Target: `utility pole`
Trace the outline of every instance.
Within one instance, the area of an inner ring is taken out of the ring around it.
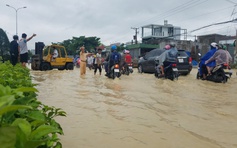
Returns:
[[[235,54],[234,60],[236,60],[236,61],[233,62],[236,63],[237,63],[237,29],[236,28],[236,33],[235,46],[235,52],[234,56]]]
[[[137,41],[137,34],[139,33],[138,30],[139,28],[132,27],[130,28],[135,30],[135,34],[133,38],[135,40],[135,44],[139,43]]]

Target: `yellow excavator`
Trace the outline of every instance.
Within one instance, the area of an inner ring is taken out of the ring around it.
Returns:
[[[32,56],[31,61],[31,69],[34,70],[39,70],[44,71],[51,70],[55,68],[56,68],[59,70],[72,70],[74,69],[73,58],[69,57],[68,56],[65,47],[60,45],[52,44],[54,45],[45,46],[43,42],[39,42],[35,43],[35,55]],[[55,49],[57,53],[57,57],[54,57],[53,55],[55,51]]]

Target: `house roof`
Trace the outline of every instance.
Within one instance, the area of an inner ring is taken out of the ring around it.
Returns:
[[[153,26],[153,28],[166,27],[174,27],[174,26],[170,24],[164,25],[150,24],[149,25],[141,26],[144,28],[152,28]]]
[[[201,35],[197,37],[201,37],[214,36],[224,36],[226,35],[216,34],[209,34],[205,35]]]

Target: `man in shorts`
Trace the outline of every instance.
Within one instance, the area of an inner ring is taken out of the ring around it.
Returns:
[[[22,35],[22,40],[21,38],[19,42],[18,45],[19,43],[20,53],[20,62],[21,62],[23,67],[26,67],[26,64],[28,60],[28,51],[27,42],[31,40],[32,38],[36,36],[36,34],[33,34],[31,37],[27,38],[27,36],[24,32]]]

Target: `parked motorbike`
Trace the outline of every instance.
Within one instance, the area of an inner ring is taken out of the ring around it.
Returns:
[[[133,67],[132,63],[128,63],[130,64],[125,64],[123,68],[122,66],[121,73],[121,74],[130,75],[128,74],[133,73]]]
[[[177,65],[176,63],[172,63],[168,65],[163,65],[165,66],[164,69],[164,78],[172,80],[172,81],[176,79],[177,81],[179,76],[178,72]],[[161,71],[158,61],[156,61],[156,65],[155,69],[156,69],[154,76],[155,74],[155,77],[159,78],[163,78],[161,76]]]
[[[120,71],[120,67],[118,63],[115,64],[111,67],[110,72],[107,76],[110,78],[115,79],[117,77],[118,79],[121,75]]]

